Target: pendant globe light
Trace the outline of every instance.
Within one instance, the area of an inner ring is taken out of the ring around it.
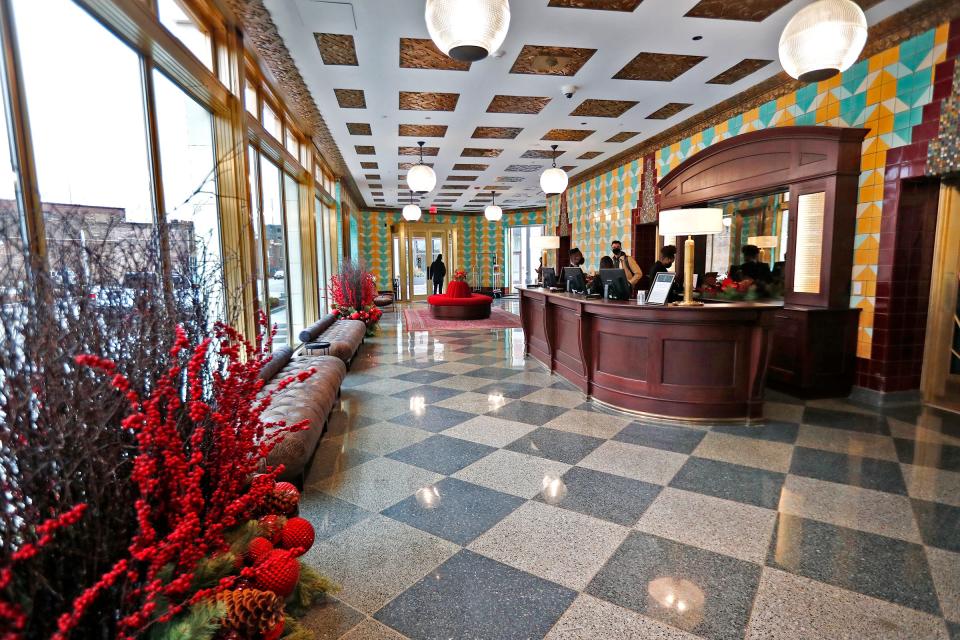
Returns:
[[[409,222],[414,222],[420,220],[422,213],[420,207],[413,203],[413,194],[411,190],[410,199],[410,203],[405,206],[402,211],[402,217]]]
[[[428,31],[433,41],[441,51],[453,59],[472,62],[483,59],[498,49],[504,41],[509,27],[510,17],[509,0],[426,0],[425,18]]]
[[[568,182],[567,174],[561,169],[556,167],[556,153],[558,145],[551,145],[553,152],[553,160],[552,167],[546,170],[541,174],[540,181],[541,188],[546,195],[559,194],[566,189]]]
[[[496,222],[502,219],[503,213],[502,208],[496,205],[495,201],[496,191],[491,191],[492,203],[485,208],[484,215],[487,220],[491,222]]]
[[[418,164],[411,167],[408,171],[406,179],[409,187],[411,191],[422,194],[429,192],[435,187],[437,180],[434,170],[423,162],[423,153],[424,141],[419,141],[418,144],[420,148],[420,160]]]
[[[779,57],[784,70],[791,76],[804,82],[821,81],[848,69],[858,58],[867,40],[868,25],[863,10],[851,0],[818,0],[798,11],[784,28],[779,43]]]

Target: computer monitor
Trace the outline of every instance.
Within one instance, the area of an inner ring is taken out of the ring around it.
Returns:
[[[586,291],[586,280],[582,269],[578,267],[564,267],[563,272],[563,281],[569,291],[582,292]]]
[[[623,269],[619,268],[611,269],[599,269],[599,277],[604,285],[608,285],[608,296],[610,299],[627,300],[631,298],[632,288],[628,283]]]
[[[542,267],[542,283],[544,287],[555,287],[557,282],[556,270],[552,267]]]

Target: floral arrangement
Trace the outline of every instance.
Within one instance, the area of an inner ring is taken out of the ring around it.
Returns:
[[[377,293],[376,280],[372,273],[366,270],[361,263],[346,260],[341,266],[339,273],[331,278],[330,284],[333,301],[333,314],[339,317],[363,321],[367,328],[367,336],[374,335],[379,321],[382,316],[382,311],[373,304],[373,300]]]
[[[454,271],[454,280],[464,282],[467,280],[467,274],[466,270],[462,269],[458,269]]]
[[[267,468],[264,459],[286,434],[307,428],[307,423],[265,423],[261,418],[276,393],[313,375],[312,369],[282,380],[275,390],[264,393],[260,371],[271,357],[272,333],[250,345],[234,328],[218,322],[213,335],[192,346],[183,327],[176,326],[169,367],[148,393],[141,393],[113,360],[93,355],[76,355],[75,364],[92,376],[106,376],[117,399],[128,407],[121,426],[134,435],[129,480],[136,488],[132,515],[137,527],[125,554],[81,593],[58,618],[52,640],[67,640],[88,617],[110,610],[116,638],[180,639],[299,639],[312,637],[289,614],[299,615],[333,585],[297,560],[314,542],[311,523],[295,516],[300,495],[292,484],[276,481],[283,467]],[[12,582],[20,565],[41,555],[55,533],[83,523],[88,506],[82,503],[37,527],[38,538],[0,562],[0,639],[24,639],[27,619]],[[216,364],[210,377],[203,373],[212,360]]]

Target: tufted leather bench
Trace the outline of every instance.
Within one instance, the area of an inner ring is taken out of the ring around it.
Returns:
[[[346,319],[339,319],[331,314],[327,314],[315,323],[301,331],[299,335],[300,341],[304,343],[323,341],[330,342],[329,354],[339,358],[348,366],[359,347],[364,341],[366,334],[366,326],[362,321]]]
[[[267,464],[274,466],[283,464],[285,469],[281,477],[301,482],[326,426],[328,418],[338,402],[341,384],[346,374],[346,365],[340,358],[332,356],[293,356],[293,348],[285,347],[274,352],[270,361],[261,371],[260,378],[267,381],[261,393],[276,389],[281,381],[313,366],[317,371],[304,382],[295,382],[274,396],[272,403],[262,416],[263,422],[276,422],[282,420],[288,425],[307,419],[310,426],[305,430],[289,434],[272,450],[267,459]]]

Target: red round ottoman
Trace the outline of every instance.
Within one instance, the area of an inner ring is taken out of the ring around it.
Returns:
[[[472,293],[467,283],[460,281],[453,281],[449,284],[447,294],[435,294],[428,297],[428,302],[430,306],[432,316],[437,319],[458,320],[475,320],[489,318],[493,299],[488,296]]]

